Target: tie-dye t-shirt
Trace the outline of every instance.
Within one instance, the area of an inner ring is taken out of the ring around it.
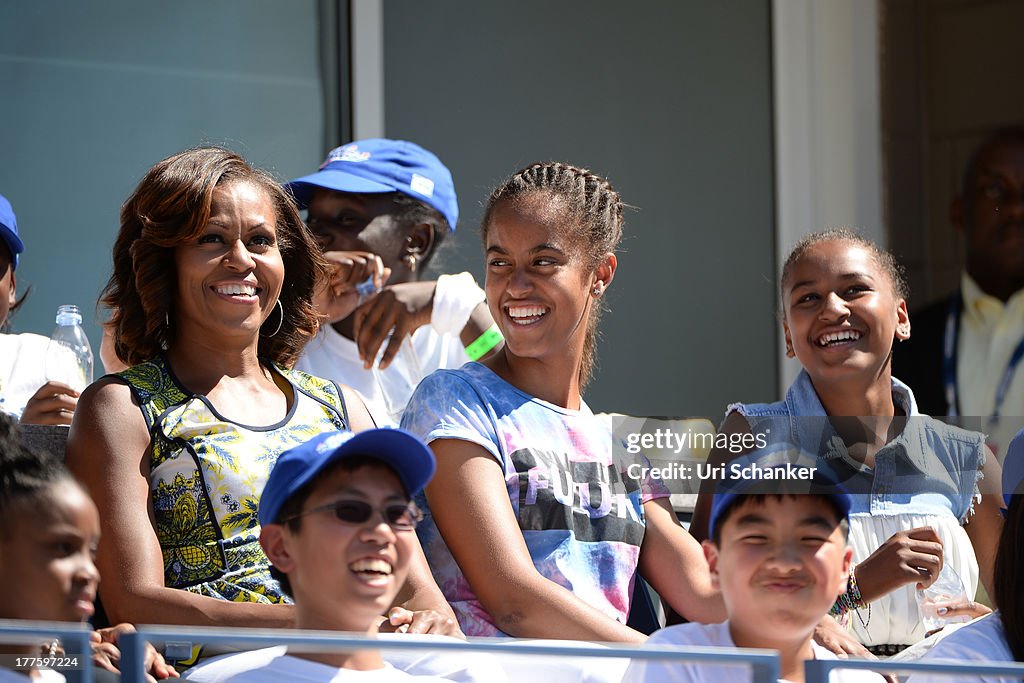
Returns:
[[[573,592],[579,598],[620,622],[626,622],[645,525],[642,502],[670,495],[659,482],[634,480],[625,474],[625,465],[613,463],[611,419],[596,417],[584,403],[579,411],[567,410],[523,393],[479,363],[468,363],[458,370],[439,370],[422,381],[408,405],[401,426],[429,441],[440,439],[460,439],[478,444],[491,454],[503,469],[508,495],[534,564],[540,574]],[[435,578],[456,613],[463,631],[470,636],[504,636],[476,597],[440,535],[421,494],[425,518],[417,529]]]

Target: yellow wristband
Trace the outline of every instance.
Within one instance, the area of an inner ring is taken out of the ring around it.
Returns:
[[[464,348],[467,355],[471,360],[476,361],[483,357],[503,341],[503,337],[496,323],[495,323],[478,337],[475,341]]]

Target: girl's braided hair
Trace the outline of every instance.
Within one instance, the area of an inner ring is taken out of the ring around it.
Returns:
[[[518,171],[493,191],[488,199],[481,226],[482,237],[486,239],[495,207],[502,202],[520,203],[540,195],[547,195],[555,211],[562,217],[561,226],[589,269],[595,269],[607,254],[614,252],[623,235],[623,204],[618,193],[608,180],[585,169],[561,162],[533,163]],[[587,324],[580,378],[581,388],[585,387],[592,375],[596,357],[597,323],[605,307],[603,298],[595,298]]]

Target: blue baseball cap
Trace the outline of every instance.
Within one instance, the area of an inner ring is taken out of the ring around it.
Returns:
[[[16,218],[12,207],[9,201],[0,194],[0,237],[8,248],[12,258],[12,270],[17,268],[19,254],[24,251],[24,244],[19,238]]]
[[[1008,447],[1002,467],[1002,491],[1005,504],[1008,508],[1013,494],[1024,495],[1024,428],[1013,437]]]
[[[435,470],[435,459],[429,448],[417,437],[403,430],[382,428],[355,433],[348,431],[325,432],[281,454],[270,475],[262,492],[258,508],[258,518],[261,525],[274,523],[287,500],[334,462],[348,457],[361,456],[378,460],[387,465],[396,473],[410,496],[420,492],[430,480]]]
[[[452,174],[437,156],[412,142],[379,138],[355,141],[331,150],[318,172],[291,181],[284,186],[294,195],[301,208],[307,208],[316,187],[343,192],[367,194],[399,192],[430,205],[441,213],[447,221],[450,231],[454,232],[459,212]]]
[[[749,477],[732,477],[719,482],[717,490],[713,497],[707,537],[712,538],[716,526],[727,511],[745,496],[757,494],[796,495],[822,495],[830,498],[840,518],[846,518],[852,506],[852,498],[826,468],[795,463],[759,463],[755,460],[748,460],[745,464],[739,463],[742,472],[749,473]]]

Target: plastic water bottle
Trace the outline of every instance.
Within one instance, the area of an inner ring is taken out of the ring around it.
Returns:
[[[943,565],[937,580],[928,587],[922,590],[917,590],[917,597],[919,617],[927,633],[943,628],[946,624],[970,621],[971,617],[967,615],[951,616],[945,616],[945,611],[939,612],[943,608],[959,607],[967,605],[971,599],[962,580],[949,563]]]
[[[93,353],[88,339],[82,327],[82,318],[79,308],[75,305],[60,305],[56,315],[56,325],[47,349],[46,368],[46,376],[48,380],[62,382],[81,392],[93,380]]]

